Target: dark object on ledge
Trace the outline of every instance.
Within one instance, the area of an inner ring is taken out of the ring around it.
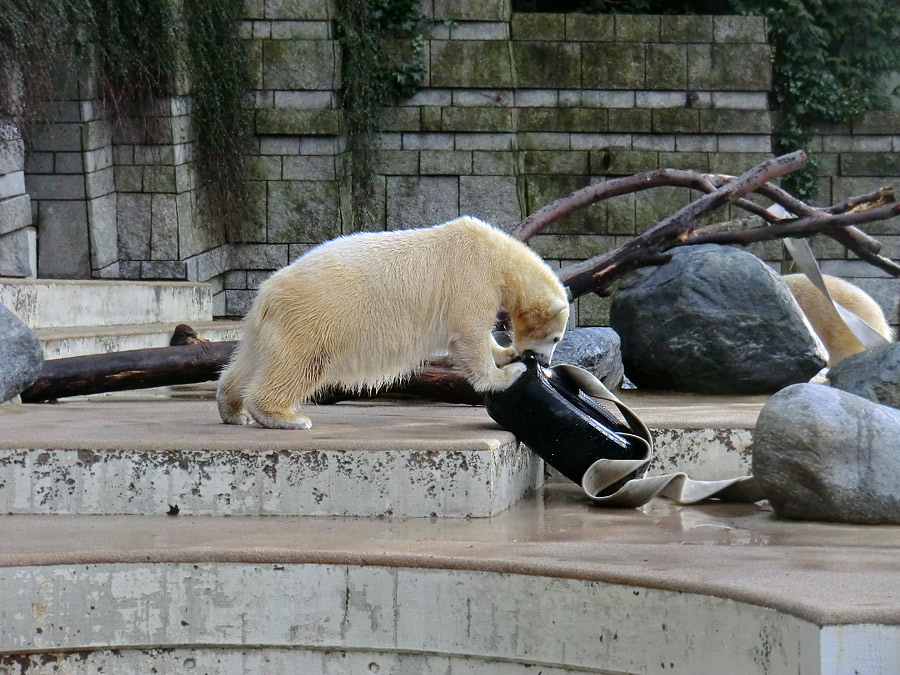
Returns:
[[[541,367],[533,358],[523,360],[528,370],[508,389],[490,394],[486,398],[487,413],[499,424],[516,435],[520,440],[566,477],[580,485],[587,470],[597,459],[643,459],[647,453],[646,445],[635,440],[636,432],[620,421],[568,377],[564,371]],[[611,494],[629,480],[643,475],[647,467],[606,488],[601,494]]]

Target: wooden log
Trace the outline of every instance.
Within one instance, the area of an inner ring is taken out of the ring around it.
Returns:
[[[24,403],[34,403],[63,397],[209,381],[218,379],[220,372],[230,356],[237,343],[229,342],[206,342],[190,345],[124,351],[120,352],[47,360],[37,381],[20,395]]]
[[[484,394],[476,392],[461,372],[449,366],[427,365],[409,378],[379,393],[376,397],[383,398],[393,398],[427,400],[432,401],[473,405],[484,405]]]
[[[73,357],[45,361],[41,374],[36,382],[21,394],[23,403],[35,403],[66,397],[217,380],[237,344],[233,341],[210,342]],[[380,397],[424,400],[475,405],[483,404],[483,395],[476,392],[460,372],[444,364],[429,364],[409,378],[380,392],[359,394],[335,390],[324,391],[315,397],[315,402],[321,404]]]

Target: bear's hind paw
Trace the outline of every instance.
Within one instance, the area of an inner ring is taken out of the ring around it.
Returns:
[[[252,423],[253,419],[247,412],[242,410],[238,413],[231,415],[226,415],[222,417],[222,421],[227,424],[238,425],[248,425]]]
[[[309,418],[300,414],[284,415],[273,413],[266,413],[259,410],[252,404],[248,406],[249,411],[253,418],[259,426],[272,429],[284,429],[303,430],[311,428],[312,424]]]

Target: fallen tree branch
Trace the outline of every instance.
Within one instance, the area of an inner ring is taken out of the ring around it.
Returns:
[[[181,324],[173,338],[195,340],[190,344],[46,360],[38,380],[21,394],[23,403],[35,403],[67,397],[211,381],[216,381],[238,343],[234,341],[209,342],[199,337],[191,327]],[[376,394],[353,393],[336,390],[327,390],[318,395],[313,402],[322,404],[381,397],[429,400],[474,405],[483,403],[483,395],[476,392],[461,373],[441,361],[427,365],[410,377]]]

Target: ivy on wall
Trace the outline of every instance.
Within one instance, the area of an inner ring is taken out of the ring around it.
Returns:
[[[419,0],[375,0],[368,2],[353,0],[338,0],[337,30],[342,49],[343,106],[349,157],[348,172],[353,228],[359,230],[369,229],[380,220],[374,210],[379,202],[375,199],[374,166],[381,113],[384,106],[394,98],[411,96],[422,82],[426,70],[423,57],[424,33],[429,24],[421,17]]]
[[[6,0],[0,19],[0,121],[7,121],[0,133],[26,132],[45,117],[45,102],[59,99],[60,92],[86,81],[86,74],[95,66],[99,85],[97,95],[118,124],[137,120],[146,126],[154,120],[152,104],[157,97],[175,94],[179,77],[183,75],[192,95],[192,125],[195,138],[195,163],[208,214],[226,223],[226,232],[236,232],[237,224],[250,215],[247,173],[247,148],[252,132],[249,96],[253,86],[245,45],[238,32],[244,9],[241,0],[184,0],[180,4],[170,0]]]
[[[248,173],[250,144],[253,136],[251,91],[253,83],[245,44],[238,31],[244,8],[243,0],[184,0],[184,13],[186,28],[187,63],[193,99],[192,122],[195,138],[194,161],[201,183],[206,189],[202,197],[208,214],[223,223],[231,241],[237,239],[241,224],[255,217],[250,203]]]
[[[570,11],[637,14],[748,14],[765,16],[774,53],[773,74],[773,109],[777,110],[773,149],[780,154],[804,147],[812,160],[806,170],[789,175],[785,180],[786,187],[802,198],[812,199],[817,191],[815,156],[808,147],[816,127],[824,123],[845,122],[868,111],[888,107],[888,92],[884,90],[883,77],[900,69],[900,2],[893,0],[696,0],[513,0],[514,11],[559,12]]]

